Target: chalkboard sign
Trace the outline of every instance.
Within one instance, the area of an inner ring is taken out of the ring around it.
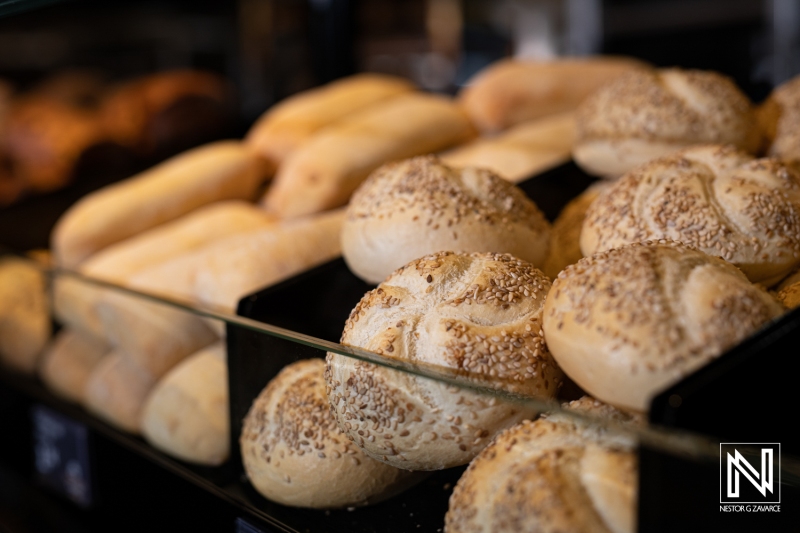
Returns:
[[[82,507],[90,507],[92,503],[91,473],[88,432],[86,426],[42,405],[34,405],[31,410],[34,447],[34,465],[38,480],[43,484],[55,490]]]

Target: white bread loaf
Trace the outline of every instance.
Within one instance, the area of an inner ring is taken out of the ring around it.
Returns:
[[[176,366],[159,381],[149,395],[143,408],[141,427],[143,437],[152,445],[170,455],[189,462],[212,466],[220,465],[228,459],[230,447],[227,363],[225,345],[219,343],[195,353]]]
[[[72,402],[83,403],[87,383],[92,372],[99,362],[110,352],[110,348],[104,340],[88,336],[80,332],[63,328],[53,339],[44,352],[40,361],[38,371],[39,376],[50,391]]]
[[[496,136],[480,138],[441,154],[442,161],[450,166],[459,167],[479,167],[488,169],[508,180],[516,183],[569,160],[574,137],[575,124],[573,112],[566,112],[521,123]]]
[[[561,384],[562,373],[552,359],[541,335],[541,316],[543,301],[550,287],[549,279],[528,263],[506,254],[494,254],[441,252],[418,259],[401,268],[364,296],[348,318],[341,340],[342,344],[363,348],[394,359],[451,371],[483,386],[541,398],[552,398]],[[467,463],[501,430],[521,420],[538,414],[529,405],[505,400],[335,354],[328,353],[326,375],[331,406],[342,430],[371,457],[401,468],[416,470],[435,470]]]
[[[84,405],[89,411],[110,424],[124,431],[136,434],[140,433],[141,412],[146,399],[156,382],[155,378],[130,359],[119,352],[111,352],[96,365],[87,381],[84,399]]]
[[[583,257],[580,247],[580,236],[584,220],[589,207],[604,189],[610,185],[608,181],[597,181],[568,203],[559,214],[552,226],[552,235],[548,255],[542,268],[543,272],[553,280],[567,266],[575,263]]]
[[[455,103],[443,97],[419,93],[409,93],[392,98],[347,117],[316,134],[289,156],[279,170],[273,183],[262,201],[267,210],[282,217],[292,217],[314,213],[346,204],[351,194],[372,171],[387,162],[439,151],[464,142],[474,137],[475,131],[466,116]]]
[[[235,141],[220,141],[188,151],[138,175],[90,194],[75,204],[61,217],[53,231],[51,242],[57,265],[66,268],[75,268],[97,251],[146,230],[177,218],[204,205],[227,199],[252,200],[265,177],[265,162],[245,145]]]
[[[315,89],[305,91],[283,100],[266,111],[248,131],[245,142],[253,147],[277,168],[285,158],[319,130],[363,109],[401,94],[415,90],[413,84],[401,78],[385,75],[368,73],[350,76],[327,84]]]
[[[616,178],[639,165],[692,145],[703,144],[731,144],[750,153],[756,153],[761,147],[763,139],[752,104],[729,78],[715,72],[674,69],[639,69],[623,75],[588,98],[578,109],[576,117],[576,136],[572,157],[587,173],[609,178]]]
[[[34,372],[40,355],[51,335],[50,302],[47,286],[47,280],[42,267],[31,260],[8,256],[0,258],[0,362],[20,371],[28,373]]]
[[[579,420],[564,415],[523,422],[503,432],[474,459],[455,487],[445,519],[446,533],[494,533],[568,531],[592,533],[632,533],[636,532],[637,461],[633,439],[610,438],[605,434],[591,430]],[[632,424],[634,419],[585,397],[564,407],[589,414],[596,418],[614,418],[619,423]]]
[[[328,404],[323,376],[325,365],[321,359],[311,359],[296,362],[284,368],[257,397],[244,420],[240,443],[244,468],[250,481],[259,493],[271,500],[285,505],[315,508],[334,508],[375,503],[397,493],[420,477],[367,457],[339,428]]]
[[[503,130],[515,125],[549,115],[574,110],[583,100],[600,87],[634,68],[644,68],[645,64],[632,58],[616,57],[596,57],[592,58],[571,58],[554,61],[531,61],[508,59],[495,62],[477,74],[459,95],[459,102],[466,111],[473,122],[481,131],[491,133]]]
[[[682,242],[712,255],[720,256],[739,267],[751,281],[773,286],[800,264],[800,174],[774,159],[757,159],[732,147],[711,145],[695,147],[651,162],[630,172],[606,190],[588,209],[581,234],[581,250],[587,255],[639,241],[665,239]]]
[[[133,275],[140,271],[232,235],[254,229],[269,226],[275,219],[260,209],[244,201],[232,200],[217,202],[197,209],[175,220],[150,229],[106,248],[89,258],[78,270],[86,276],[126,286]],[[96,309],[105,292],[102,288],[97,287],[68,276],[58,276],[54,281],[54,309],[56,317],[64,324],[93,336],[104,338],[106,333]]]
[[[566,374],[588,393],[612,405],[646,412],[654,395],[715,358],[784,312],[784,307],[765,291],[749,282],[737,268],[721,259],[668,240],[633,244],[584,258],[562,271],[554,282],[544,306],[543,328],[548,347]]]
[[[385,165],[379,169],[356,191],[348,208],[341,236],[343,255],[350,269],[365,281],[377,284],[398,268],[416,258],[443,250],[508,253],[541,267],[547,254],[550,237],[550,225],[534,203],[518,188],[489,171],[475,168],[453,169],[432,156],[424,156]]]

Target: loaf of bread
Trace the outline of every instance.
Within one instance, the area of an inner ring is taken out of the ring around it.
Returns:
[[[587,173],[609,178],[615,178],[646,162],[696,144],[731,144],[750,153],[755,153],[762,147],[763,139],[752,104],[731,79],[715,72],[675,69],[640,69],[624,74],[589,97],[578,109],[576,117],[576,136],[572,157]]]
[[[101,339],[88,336],[79,332],[63,328],[53,339],[43,353],[38,369],[39,376],[50,391],[72,402],[83,403],[87,384],[90,376],[94,369],[99,363],[111,350],[107,343]]]
[[[647,410],[652,396],[715,358],[785,311],[783,306],[764,290],[750,283],[741,271],[726,261],[680,244],[667,241],[652,242],[648,241],[598,253],[566,268],[554,282],[544,306],[543,330],[549,349],[565,373],[588,393],[615,406],[643,411]]]
[[[226,352],[224,344],[215,344],[190,356],[164,376],[156,385],[148,397],[143,409],[141,427],[143,437],[152,445],[170,455],[189,462],[212,466],[220,465],[228,459],[230,448],[230,432]]]
[[[257,397],[245,418],[240,439],[241,453],[246,474],[257,491],[270,500],[289,506],[317,508],[333,508],[372,504],[391,496],[419,479],[419,475],[390,466],[368,457],[342,432],[331,412],[325,392],[324,361],[317,359],[299,361],[284,368]]]
[[[90,412],[119,429],[134,434],[140,434],[142,409],[148,395],[155,384],[156,379],[122,353],[114,351],[103,357],[90,374],[85,390],[84,405]]]
[[[53,231],[52,246],[58,266],[74,269],[93,254],[106,247],[151,228],[175,219],[202,206],[225,199],[252,199],[264,178],[264,162],[243,144],[233,141],[225,141],[204,146],[185,153],[132,178],[104,188],[83,198],[68,210],[60,219]]]
[[[651,162],[629,173],[612,185],[589,207],[581,234],[581,250],[587,255],[639,241],[665,239],[682,242],[735,264],[754,282],[760,282],[768,286],[774,285],[800,264],[800,174],[775,159],[757,159],[730,146],[710,145],[692,148]]]
[[[260,117],[247,134],[245,142],[253,147],[277,168],[291,152],[295,150],[319,130],[372,105],[414,90],[413,84],[401,78],[378,74],[359,74],[332,82],[316,89],[305,91],[284,100],[271,108]]]
[[[560,416],[523,422],[503,432],[474,459],[455,487],[445,519],[446,533],[495,533],[561,531],[601,533],[634,533],[636,529],[636,508],[638,477],[638,463],[633,440],[608,439],[604,434],[589,430],[579,419]],[[584,397],[564,407],[583,412],[597,418],[614,417],[618,423],[632,424],[633,418]]]
[[[479,167],[491,170],[509,181],[518,182],[569,160],[574,137],[574,115],[571,111],[521,123],[496,136],[480,138],[442,154],[441,158],[444,163],[456,167]]]
[[[51,333],[50,304],[46,277],[42,267],[31,260],[9,256],[0,258],[0,362],[20,371],[28,373],[34,372],[39,357],[50,337]]]
[[[393,359],[453,372],[486,387],[542,398],[555,397],[563,375],[552,359],[541,333],[541,311],[551,281],[530,264],[506,254],[439,252],[414,261],[396,271],[362,299],[349,316],[340,342],[345,345],[360,347]],[[512,402],[329,352],[325,375],[330,403],[340,426],[350,438],[371,457],[401,468],[415,470],[435,470],[467,463],[501,430],[538,413],[528,404]]]
[[[375,169],[386,162],[439,151],[467,141],[475,135],[474,129],[464,113],[452,102],[444,97],[411,92],[392,98],[347,117],[316,134],[288,157],[278,172],[273,184],[262,201],[268,210],[282,217],[300,216],[344,205],[358,185]]]
[[[795,126],[800,119],[800,76],[797,76],[775,88],[769,96],[758,109],[758,118],[767,143],[767,155],[776,157],[800,170],[800,134]]]
[[[590,205],[610,183],[606,181],[597,181],[566,205],[553,223],[551,241],[548,255],[542,268],[543,272],[553,280],[567,266],[575,263],[583,257],[580,247],[580,237],[583,223]]]
[[[575,58],[553,61],[529,61],[509,59],[496,62],[477,74],[459,95],[459,101],[475,125],[483,132],[497,132],[518,124],[549,115],[574,110],[588,96],[600,87],[614,80],[624,73],[636,68],[644,68],[645,64],[632,58],[614,57],[596,57],[592,58]]]
[[[274,218],[251,204],[238,200],[230,200],[214,203],[197,209],[173,221],[155,227],[103,249],[81,265],[80,272],[86,276],[126,286],[135,273],[235,234],[268,226],[274,223]],[[63,323],[97,337],[104,338],[105,332],[96,309],[104,290],[68,276],[58,276],[54,282],[54,308],[57,318]]]
[[[377,284],[398,268],[417,258],[443,250],[508,253],[541,267],[547,254],[550,236],[550,225],[534,203],[520,189],[487,170],[474,168],[455,169],[443,164],[434,156],[422,156],[416,158],[388,164],[375,171],[357,190],[348,206],[341,236],[343,255],[350,269],[367,282]]]

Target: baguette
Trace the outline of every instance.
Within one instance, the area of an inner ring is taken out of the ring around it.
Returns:
[[[457,167],[479,167],[489,169],[508,180],[517,183],[536,174],[569,160],[574,136],[574,113],[567,112],[522,123],[495,137],[481,138],[442,154],[439,158],[446,164]]]
[[[346,118],[315,135],[288,157],[278,172],[274,183],[262,200],[268,210],[282,217],[301,216],[344,205],[358,185],[375,169],[386,162],[439,151],[464,142],[474,137],[475,131],[466,116],[452,101],[439,96],[413,93],[398,96]]]
[[[622,57],[597,57],[593,58],[576,58],[547,62],[524,61],[509,59],[496,62],[477,74],[459,95],[459,101],[475,125],[483,132],[497,132],[518,124],[552,114],[573,110],[588,96],[598,88],[631,69],[645,66],[641,61]]]
[[[39,376],[51,392],[68,400],[82,404],[89,377],[96,366],[110,351],[110,347],[101,339],[84,335],[79,332],[64,328],[58,333],[43,354],[38,370]]]
[[[312,90],[306,91],[286,99],[273,107],[261,116],[247,134],[245,142],[253,147],[276,167],[293,151],[320,129],[374,104],[413,90],[413,84],[401,78],[378,74],[361,74],[342,79]]]
[[[57,264],[65,268],[75,268],[99,250],[146,230],[177,218],[199,207],[224,199],[252,199],[264,178],[264,162],[243,144],[233,141],[223,141],[204,146],[187,152],[134,177],[86,196],[72,207],[59,221],[53,231],[52,244]]]

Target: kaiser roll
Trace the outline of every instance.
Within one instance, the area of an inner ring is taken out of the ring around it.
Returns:
[[[476,168],[455,169],[444,164],[431,155],[388,164],[376,171],[357,191],[347,209],[347,216],[342,229],[342,249],[345,260],[352,271],[368,282],[379,283],[397,268],[418,257],[443,250],[453,250],[469,252],[505,252],[540,266],[546,257],[550,234],[549,224],[534,203],[518,188],[490,171]]]
[[[543,327],[547,344],[563,370],[588,393],[612,405],[638,410],[647,410],[652,396],[713,359],[748,336],[765,323],[783,313],[784,307],[764,290],[750,283],[737,268],[721,259],[677,243],[666,241],[648,241],[598,253],[567,268],[556,279],[545,303]]]
[[[242,458],[247,475],[256,490],[269,499],[285,505],[318,508],[331,508],[372,503],[390,496],[411,483],[417,476],[374,460],[368,457],[342,433],[332,415],[325,392],[323,374],[325,365],[321,359],[299,361],[284,368],[268,385],[255,400],[245,419],[240,441]]]
[[[551,282],[532,265],[507,254],[441,252],[413,261],[395,272],[362,299],[349,316],[340,342],[372,351],[388,358],[451,371],[483,386],[531,396],[554,397],[563,377],[550,355],[541,334],[541,307]],[[435,470],[467,463],[501,430],[537,413],[530,405],[447,385],[441,382],[329,353],[325,374],[330,402],[341,429],[370,456],[392,465],[413,470]]]
[[[667,239],[685,243],[709,254],[719,256],[736,265],[754,282],[761,282],[768,286],[778,282],[800,263],[800,175],[774,159],[757,159],[732,147],[711,145],[692,148],[654,161],[627,174],[596,200],[588,210],[581,235],[581,250],[587,255],[639,241]]]
[[[615,178],[643,163],[691,145],[712,143],[731,144],[754,154],[761,147],[762,137],[751,102],[729,78],[714,72],[675,69],[637,69],[624,74],[586,99],[578,109],[576,119],[576,139],[573,149],[573,159],[590,174]]]
[[[800,119],[800,76],[797,76],[775,88],[759,109],[759,119],[768,144],[768,155],[777,157],[796,168],[800,168],[800,130],[796,127]]]

